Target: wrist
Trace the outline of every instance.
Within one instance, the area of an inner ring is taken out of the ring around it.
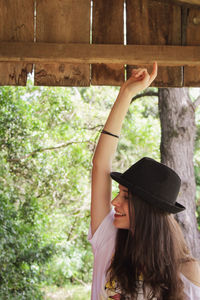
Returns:
[[[123,86],[120,88],[119,95],[120,96],[127,99],[127,100],[131,101],[131,99],[137,94],[135,93],[134,92],[129,90],[126,88],[124,88]]]

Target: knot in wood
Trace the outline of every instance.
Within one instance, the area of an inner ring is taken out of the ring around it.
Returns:
[[[199,25],[200,23],[200,15],[199,17],[195,17],[193,18],[193,22],[195,25]]]

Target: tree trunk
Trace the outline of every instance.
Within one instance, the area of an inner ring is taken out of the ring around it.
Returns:
[[[181,178],[182,182],[180,194],[179,193],[178,201],[186,207],[186,210],[176,215],[176,217],[183,230],[184,235],[188,245],[192,253],[195,257],[200,258],[200,233],[197,228],[197,222],[195,214],[196,209],[195,196],[196,189],[193,162],[193,154],[196,129],[195,120],[195,110],[192,102],[189,96],[189,92],[188,88],[164,88],[159,90],[159,110],[161,125],[161,143],[160,147],[161,157],[161,162],[162,162],[175,170]]]

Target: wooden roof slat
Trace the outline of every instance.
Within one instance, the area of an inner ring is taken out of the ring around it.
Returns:
[[[127,44],[148,45],[181,45],[181,8],[178,6],[168,3],[169,2],[163,3],[146,0],[127,0]],[[182,86],[182,67],[159,67],[158,75],[156,79],[153,83],[154,86],[160,86],[158,87],[167,86]],[[128,78],[131,74],[131,69],[138,66],[128,66],[127,68]],[[147,66],[143,64],[143,68]],[[155,59],[157,55],[155,52]]]
[[[183,4],[195,5],[200,6],[200,1],[198,0],[179,0],[175,1],[175,2]]]
[[[23,42],[33,42],[34,38],[34,0],[14,0],[16,1],[8,0],[0,0],[0,42],[4,41]],[[33,66],[32,62],[28,63],[20,62],[21,63],[0,62],[0,85],[26,85],[27,78],[27,74],[32,71]]]
[[[64,0],[60,1],[54,0],[49,1],[47,0],[37,1],[36,14],[37,19],[36,32],[36,40],[39,42],[72,43],[90,43],[90,0]],[[35,69],[35,85],[67,86],[90,86],[90,65],[82,65],[64,62],[60,63],[55,62],[51,63],[46,62],[45,64],[37,63]]]
[[[196,7],[196,8],[200,7],[200,0],[149,0],[152,1],[166,3],[174,4],[184,7],[194,7],[192,8]]]
[[[123,25],[123,20],[124,0],[115,0],[103,1],[93,0],[93,11],[92,34],[92,43],[95,44],[124,44]],[[124,65],[117,64],[96,64],[91,66],[91,83],[94,85],[113,85],[117,86],[122,84],[124,80]]]
[[[189,9],[187,21],[186,40],[186,44],[189,45],[200,45],[200,22],[198,23],[195,22],[196,18],[200,20],[200,9]],[[200,66],[189,67],[187,66],[185,67],[184,68],[184,86],[188,86],[199,87],[200,85]]]
[[[22,61],[31,63],[35,63],[39,62],[43,63],[54,62],[64,63],[93,64],[97,63],[114,64],[118,63],[121,64],[125,64],[130,63],[131,65],[152,64],[155,58],[160,66],[200,66],[200,46],[176,46],[154,45],[122,45],[78,44],[42,43],[31,43],[27,42],[23,43],[0,42],[0,62],[10,61],[11,62],[20,62]]]

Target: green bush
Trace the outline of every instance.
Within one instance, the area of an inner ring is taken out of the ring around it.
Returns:
[[[54,248],[51,244],[49,245],[42,246],[41,239],[36,227],[26,220],[21,217],[20,209],[16,209],[14,205],[5,197],[5,193],[0,193],[0,200],[1,205],[0,210],[0,299],[41,299],[42,295],[38,285],[40,281],[40,273],[39,271],[40,265],[47,262],[54,252]]]

